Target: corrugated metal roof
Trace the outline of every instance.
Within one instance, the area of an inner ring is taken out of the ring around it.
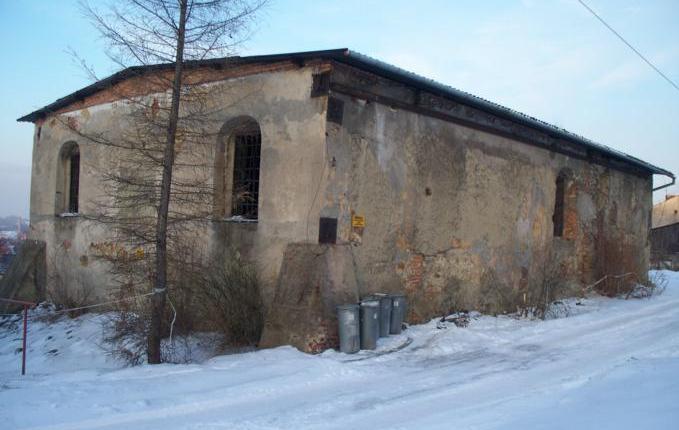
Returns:
[[[296,60],[327,59],[347,64],[371,72],[389,79],[427,91],[479,109],[520,124],[524,125],[597,151],[617,160],[653,174],[664,175],[674,179],[673,173],[610,147],[595,142],[586,138],[530,116],[400,68],[373,58],[345,48],[339,49],[241,57],[239,56],[186,62],[187,68],[239,65],[255,63]],[[158,65],[130,67],[73,93],[18,119],[18,121],[32,122],[101,90],[129,78],[151,71],[172,69],[173,64],[160,64]]]

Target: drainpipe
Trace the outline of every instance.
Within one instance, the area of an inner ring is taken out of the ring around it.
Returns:
[[[676,180],[675,176],[670,174],[671,175],[664,175],[671,178],[671,182],[652,189],[653,192],[657,191],[661,189],[669,187],[675,184]]]

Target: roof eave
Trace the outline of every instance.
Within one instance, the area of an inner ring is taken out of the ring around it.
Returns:
[[[236,56],[216,59],[189,61],[185,62],[188,68],[231,64],[238,63],[243,64],[263,62],[318,59],[333,60],[363,69],[391,79],[479,109],[551,135],[586,147],[594,151],[614,158],[649,174],[663,175],[675,180],[673,173],[632,156],[592,141],[583,137],[516,111],[426,78],[345,48],[336,49],[241,57]],[[171,63],[146,66],[135,66],[124,69],[24,116],[18,119],[19,122],[35,122],[46,117],[50,113],[76,102],[84,100],[88,96],[128,78],[143,73],[172,67]]]
[[[17,119],[18,122],[34,122],[45,117],[49,114],[73,103],[81,100],[90,95],[133,76],[151,71],[173,68],[173,63],[164,63],[145,66],[133,66],[119,71],[105,78],[87,86]],[[340,58],[350,51],[346,47],[341,49],[325,50],[265,55],[243,57],[237,56],[203,60],[190,60],[185,63],[188,68],[215,65],[224,65],[232,63],[248,63],[317,58]]]
[[[382,76],[386,73],[388,78],[411,84],[416,83],[417,87],[480,109],[505,118],[509,120],[584,146],[604,154],[617,158],[651,174],[656,174],[666,176],[674,180],[675,177],[673,173],[632,156],[594,142],[588,139],[513,110],[448,86],[362,54],[347,50],[342,55],[333,57],[337,60],[351,65],[366,64],[376,72],[383,71]]]

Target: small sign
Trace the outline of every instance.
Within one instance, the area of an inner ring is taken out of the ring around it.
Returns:
[[[359,227],[361,228],[365,227],[365,217],[360,215],[353,215],[352,218],[352,227]]]

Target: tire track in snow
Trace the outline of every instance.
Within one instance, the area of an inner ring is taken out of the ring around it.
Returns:
[[[414,348],[407,348],[379,361],[388,367],[371,373],[372,359],[352,364],[336,362],[337,366],[351,366],[357,374],[339,375],[330,393],[326,385],[329,381],[323,377],[311,382],[298,369],[297,375],[271,375],[242,381],[240,385],[202,391],[204,396],[221,396],[216,399],[192,399],[191,395],[181,404],[149,408],[142,411],[117,413],[113,415],[34,428],[44,430],[111,428],[167,428],[169,422],[181,429],[209,422],[231,428],[330,428],[352,426],[362,428],[385,424],[385,418],[395,426],[414,425],[414,421],[426,415],[430,421],[436,417],[432,409],[444,414],[452,407],[471,417],[516,400],[529,398],[565,385],[563,374],[575,375],[582,380],[604,374],[622,362],[631,354],[645,354],[666,346],[668,341],[679,344],[679,339],[656,336],[658,330],[668,333],[677,332],[679,321],[676,315],[679,299],[659,302],[647,301],[614,306],[569,318],[549,321],[536,332],[534,325],[522,326],[512,339],[501,339],[500,347],[437,355],[432,359],[422,358]],[[519,363],[510,349],[518,338],[521,342],[518,346],[528,344],[540,346],[534,351],[524,351],[519,357],[528,363]],[[488,385],[499,387],[488,399]],[[607,354],[608,364],[598,360],[603,351]],[[263,381],[268,381],[273,388],[260,387]],[[525,392],[516,393],[516,387],[528,387]],[[323,357],[314,357],[309,360],[333,361]],[[593,314],[604,317],[592,320],[586,316]],[[541,378],[540,384],[531,384],[531,379]],[[620,333],[634,339],[631,345]],[[364,391],[357,390],[359,384],[369,387]],[[468,401],[470,397],[479,399],[470,406]],[[439,335],[436,331],[424,343]],[[247,393],[247,388],[257,388],[253,392]],[[304,359],[294,365],[304,365]]]
[[[532,386],[525,376],[522,378],[523,369],[512,368],[513,361],[509,360],[499,361],[511,365],[473,373],[465,377],[452,380],[439,372],[432,374],[426,368],[413,372],[430,374],[430,379],[446,381],[421,389],[411,391],[412,397],[407,393],[382,399],[374,405],[374,410],[352,415],[348,422],[344,421],[338,428],[354,423],[369,428],[369,415],[379,415],[382,423],[384,415],[400,417],[393,424],[402,424],[417,416],[423,416],[425,411],[438,410],[436,403],[444,403],[439,406],[447,411],[453,405],[455,397],[472,395],[475,387],[488,385],[488,382],[497,382],[500,387],[503,379],[516,379],[514,388],[509,388],[506,393],[497,398],[481,400],[475,406],[460,408],[468,415],[474,411],[486,414],[489,409],[495,408],[499,405],[542,393],[563,385],[565,381],[561,375],[571,373],[564,368],[579,367],[576,373],[578,381],[585,381],[608,372],[624,363],[630,356],[629,344],[623,340],[616,343],[606,351],[608,364],[594,359],[602,351],[590,348],[578,356],[566,356],[541,370],[543,378],[541,383],[525,392],[517,394],[515,388]],[[621,316],[615,315],[594,324],[582,325],[582,329],[560,339],[569,339],[572,347],[585,337],[593,339],[587,346],[592,346],[596,341],[607,338],[609,333],[623,331],[636,338],[635,345],[649,343],[632,351],[636,355],[645,354],[666,346],[667,338],[658,337],[657,333],[676,333],[679,328],[676,311],[679,301],[674,300],[651,306],[639,307],[636,313],[628,313],[628,309],[621,309],[625,314]],[[658,319],[670,321],[663,325],[649,324],[649,321]],[[439,369],[451,370],[460,361],[454,360],[452,366],[442,365]],[[408,413],[403,415],[397,410],[403,407],[406,400]],[[490,357],[489,363],[491,368],[498,363],[495,357]],[[534,379],[536,375],[529,372],[528,379]],[[481,393],[476,393],[480,400],[486,397]],[[679,339],[674,337],[675,344],[679,344]],[[578,363],[574,364],[572,359],[578,359]],[[590,365],[581,366],[582,361]],[[480,365],[481,370],[489,366]],[[322,428],[335,428],[335,426],[327,426]],[[634,328],[643,330],[635,332]],[[448,422],[444,428],[453,423]]]

